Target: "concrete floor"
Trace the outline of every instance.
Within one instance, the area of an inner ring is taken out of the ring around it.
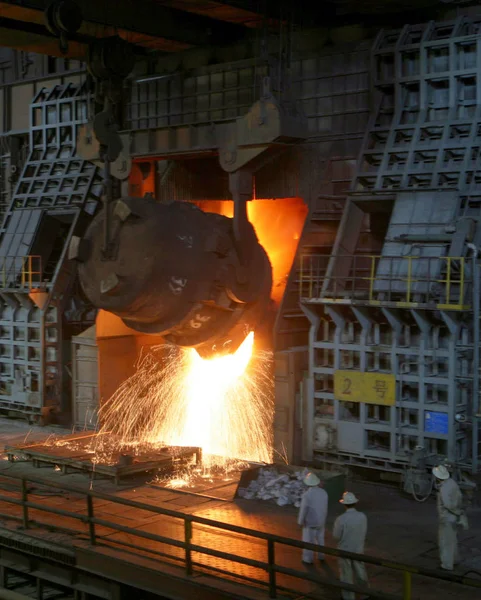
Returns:
[[[111,482],[102,480],[90,481],[86,475],[78,474],[63,475],[51,468],[34,469],[30,463],[10,463],[0,460],[0,486],[4,494],[18,494],[18,487],[1,474],[29,475],[103,492],[228,523],[299,539],[300,531],[296,523],[296,509],[258,501],[238,500],[234,502],[219,501],[159,488],[137,482],[117,488]],[[436,543],[437,519],[434,497],[421,505],[395,488],[351,480],[347,486],[361,499],[360,509],[368,515],[369,525],[366,554],[432,569],[439,567]],[[95,514],[99,518],[177,539],[183,539],[183,531],[181,523],[165,516],[148,514],[139,515],[139,511],[102,501],[95,502]],[[193,543],[264,561],[267,555],[264,542],[225,532],[215,531],[207,527],[195,525]],[[462,562],[456,570],[462,575],[472,569],[481,572],[481,505],[479,491],[469,511],[470,530],[459,535]],[[414,597],[420,600],[460,598],[472,600],[481,598],[480,589],[459,588],[455,585],[414,576]],[[0,449],[6,444],[23,443],[28,433],[27,441],[41,440],[51,433],[71,433],[57,428],[34,428],[20,421],[0,419]],[[300,560],[300,554],[297,549],[281,547],[276,552],[276,560],[284,566],[303,570],[311,569],[323,576],[335,577],[337,572],[336,560],[328,558],[326,566],[305,567]],[[393,594],[402,595],[402,575],[386,568],[368,567],[372,587]],[[230,573],[230,578],[242,577],[266,578],[265,573],[230,561],[199,555],[193,559],[208,567],[221,569]],[[38,492],[34,501],[81,513],[85,511],[85,500],[80,495],[70,494],[46,495]],[[299,597],[314,592],[318,598],[337,598],[339,593],[319,588],[305,581],[298,581]],[[0,526],[16,527],[5,515],[21,514],[17,507],[0,502]],[[131,539],[128,535],[99,527],[97,533],[104,536],[105,544]],[[68,542],[85,546],[87,540],[85,526],[79,522],[74,523],[79,532]],[[330,532],[335,518],[340,512],[340,506],[331,506],[328,521],[327,545],[333,544]],[[67,543],[64,535],[49,534],[49,540]],[[43,520],[58,524],[58,517],[42,514]],[[159,544],[145,540],[141,543],[163,551]],[[292,585],[293,579],[278,577],[281,583]],[[174,550],[171,554],[181,556],[183,551]],[[256,596],[246,592],[246,598]],[[156,568],[162,568],[156,560]],[[30,534],[37,535],[33,529]]]

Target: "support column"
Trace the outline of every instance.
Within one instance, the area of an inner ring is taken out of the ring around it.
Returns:
[[[481,283],[480,279],[481,275],[481,268],[477,256],[473,260],[473,318],[474,322],[473,339],[473,354],[472,371],[473,377],[472,396],[472,474],[477,473],[479,461],[479,440],[480,414],[480,370],[480,323]]]
[[[334,341],[334,371],[339,370],[341,366],[340,363],[340,347],[342,334],[345,327],[346,320],[339,310],[331,306],[327,306],[325,309],[326,314],[332,319],[336,326]],[[337,423],[339,419],[339,400],[334,400],[334,421]]]
[[[301,308],[311,324],[309,331],[308,344],[308,361],[309,366],[308,373],[308,377],[305,383],[306,388],[304,389],[300,400],[302,409],[300,421],[302,429],[302,437],[301,444],[303,461],[311,462],[313,460],[314,426],[315,404],[315,387],[314,383],[315,377],[314,369],[316,365],[315,360],[315,342],[317,341],[319,328],[321,319],[314,305],[310,305],[301,303]]]
[[[388,321],[394,333],[391,345],[391,372],[395,375],[397,383],[399,380],[400,373],[399,369],[398,350],[403,327],[403,321],[398,310],[383,308],[381,310]],[[398,427],[397,422],[398,418],[397,413],[398,409],[398,405],[402,400],[402,387],[397,394],[395,405],[390,407],[390,450],[393,457],[397,454],[396,433]]]
[[[411,312],[421,333],[421,338],[418,359],[418,444],[424,447],[424,415],[426,400],[426,389],[425,385],[426,369],[426,353],[429,348],[429,333],[432,327],[431,323],[428,319],[424,311],[416,310],[412,310]]]
[[[351,306],[352,312],[361,325],[362,329],[361,336],[360,367],[360,372],[367,372],[367,354],[366,350],[369,333],[372,327],[373,323],[372,319],[369,317],[367,309],[358,307]],[[365,432],[366,427],[366,404],[362,401],[360,404],[360,424]]]
[[[454,463],[457,459],[456,452],[456,428],[455,424],[456,406],[456,344],[458,331],[459,327],[457,315],[453,314],[452,312],[442,311],[441,315],[448,328],[450,335],[448,348],[449,352],[448,365],[448,419],[449,423],[448,436],[448,460]]]

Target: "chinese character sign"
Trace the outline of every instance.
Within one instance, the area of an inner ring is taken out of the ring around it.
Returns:
[[[334,373],[334,394],[336,399],[341,400],[355,402],[362,402],[370,404],[391,405],[395,405],[396,389],[396,383],[395,376],[390,374],[370,372],[348,371],[343,371],[339,370]]]
[[[374,390],[376,395],[380,400],[384,400],[385,399],[388,388],[387,382],[381,379],[377,379],[374,381],[373,390]]]

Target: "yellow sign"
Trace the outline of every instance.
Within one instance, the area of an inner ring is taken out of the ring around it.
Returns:
[[[363,402],[369,404],[375,404],[391,406],[395,404],[396,388],[396,380],[394,375],[381,373],[369,372],[363,372],[344,370],[339,370],[334,372],[334,394],[336,399],[345,401],[356,402]]]

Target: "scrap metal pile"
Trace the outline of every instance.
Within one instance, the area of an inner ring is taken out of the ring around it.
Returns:
[[[299,507],[303,493],[306,491],[307,487],[303,482],[308,470],[304,469],[287,473],[281,473],[275,468],[271,467],[260,469],[258,478],[251,481],[247,487],[239,488],[238,492],[238,496],[245,499],[258,499],[266,501],[273,500],[279,506],[293,505]]]

